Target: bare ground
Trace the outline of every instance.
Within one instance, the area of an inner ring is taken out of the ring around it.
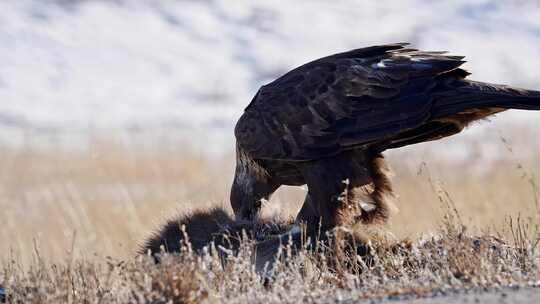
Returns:
[[[423,297],[411,296],[396,297],[382,300],[381,303],[424,304],[452,304],[475,303],[498,303],[502,304],[506,303],[521,304],[536,304],[540,298],[540,289],[538,286],[532,287],[517,287],[507,287],[494,290],[477,290],[465,291],[436,292],[432,295]],[[369,301],[368,302],[373,303],[373,301]]]

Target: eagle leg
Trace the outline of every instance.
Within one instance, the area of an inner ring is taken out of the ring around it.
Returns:
[[[309,233],[317,233],[331,229],[338,226],[351,226],[358,222],[368,223],[379,222],[385,222],[388,217],[390,206],[387,199],[391,194],[391,186],[386,166],[382,155],[363,150],[357,150],[308,163],[301,169],[309,189],[304,203],[297,216],[296,221],[305,223]]]

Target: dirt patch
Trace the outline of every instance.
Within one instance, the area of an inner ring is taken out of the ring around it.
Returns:
[[[466,292],[460,292],[436,293],[432,296],[421,298],[411,297],[388,299],[381,302],[405,304],[411,303],[418,304],[452,304],[475,303],[496,303],[531,304],[538,303],[538,299],[540,299],[540,288],[536,287],[527,287],[523,288],[517,287],[509,287],[496,290],[478,290]]]

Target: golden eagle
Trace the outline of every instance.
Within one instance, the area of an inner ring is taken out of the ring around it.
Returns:
[[[458,133],[471,122],[508,109],[540,110],[540,92],[468,80],[469,73],[459,67],[465,62],[462,56],[452,56],[444,52],[421,51],[408,47],[406,42],[357,49],[312,61],[289,72],[272,82],[261,87],[236,124],[236,169],[231,191],[231,203],[237,219],[254,220],[261,209],[261,200],[266,199],[281,185],[307,185],[308,191],[304,204],[296,218],[297,222],[307,222],[307,228],[325,229],[358,221],[369,222],[386,220],[390,212],[386,198],[392,191],[381,152],[385,150],[442,138]]]

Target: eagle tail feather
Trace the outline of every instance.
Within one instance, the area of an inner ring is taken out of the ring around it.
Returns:
[[[432,113],[434,118],[440,118],[470,110],[488,108],[512,109],[531,110],[540,110],[540,91],[529,90],[508,86],[465,80],[461,80],[455,88],[454,86],[449,90],[443,90],[435,94],[435,102]]]

